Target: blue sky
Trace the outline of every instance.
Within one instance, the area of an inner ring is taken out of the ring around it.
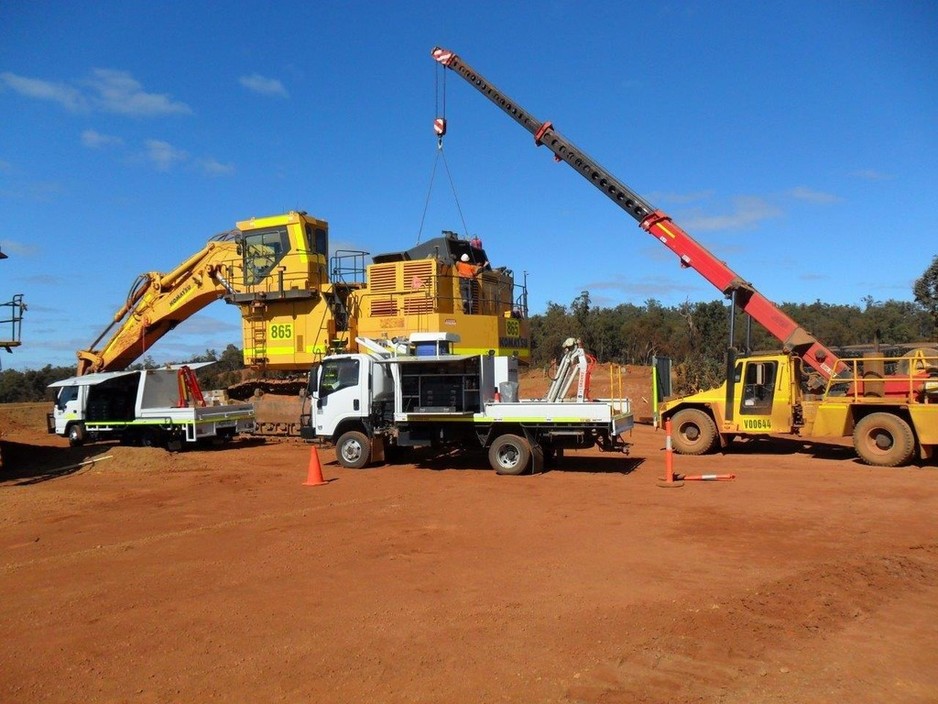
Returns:
[[[377,253],[410,247],[417,241],[437,145],[430,126],[437,113],[434,44],[450,48],[530,112],[556,128],[674,220],[772,300],[860,304],[862,298],[912,300],[911,287],[938,251],[938,5],[933,2],[547,2],[240,2],[0,2],[0,249],[0,300],[22,292],[28,305],[20,348],[0,358],[6,369],[68,364],[105,327],[140,272],[169,270],[238,220],[300,208],[329,221],[332,245]],[[493,264],[528,274],[532,312],[543,312],[548,300],[567,305],[585,289],[598,306],[657,299],[667,304],[720,298],[717,292],[566,166],[534,147],[528,134],[454,74],[447,71],[445,152],[469,233],[481,235]],[[241,341],[238,310],[218,301],[177,328],[149,352],[158,361],[180,360]],[[447,229],[466,232],[448,182],[437,175],[421,238]]]

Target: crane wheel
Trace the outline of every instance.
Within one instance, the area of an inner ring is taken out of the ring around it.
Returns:
[[[701,455],[712,451],[717,446],[717,429],[711,417],[702,410],[690,408],[679,411],[672,416],[672,441],[674,450],[684,455]]]
[[[915,448],[915,440],[910,426],[899,416],[886,412],[876,412],[863,417],[855,426],[853,437],[855,449],[860,458],[869,465],[884,467],[896,467],[906,464],[912,459]]]
[[[531,448],[527,440],[519,436],[511,434],[506,434],[498,437],[489,448],[488,458],[491,466],[498,474],[509,475],[520,475],[526,472],[529,466],[531,458]]]

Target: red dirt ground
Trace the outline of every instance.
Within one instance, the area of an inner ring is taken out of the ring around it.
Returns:
[[[458,454],[410,465],[357,471],[341,469],[327,450],[320,453],[327,485],[304,487],[311,450],[301,443],[237,443],[229,447],[171,454],[159,449],[96,445],[73,449],[44,431],[43,406],[0,408],[6,443],[0,489],[3,602],[0,608],[0,702],[493,702],[648,703],[938,702],[938,474],[933,466],[890,470],[861,466],[844,447],[777,440],[738,443],[728,455],[675,458],[678,472],[737,474],[734,482],[687,483],[683,488],[661,489],[664,437],[646,425],[635,427],[631,456],[571,451],[558,469],[530,477],[497,477],[481,455]],[[110,457],[86,466],[54,471],[94,457]]]

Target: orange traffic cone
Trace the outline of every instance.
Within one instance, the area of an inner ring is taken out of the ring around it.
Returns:
[[[676,475],[673,471],[673,453],[671,429],[671,419],[665,421],[666,442],[665,451],[665,463],[666,475],[664,479],[658,481],[658,486],[664,488],[679,488],[683,486],[683,481],[681,475]]]
[[[311,448],[311,452],[308,469],[308,477],[304,485],[307,486],[319,486],[327,483],[323,477],[322,470],[316,446],[314,444]]]

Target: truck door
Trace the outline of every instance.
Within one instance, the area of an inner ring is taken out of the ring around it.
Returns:
[[[774,360],[744,360],[741,366],[740,376],[737,380],[737,410],[742,431],[749,432],[769,432],[773,430],[772,413],[778,375],[778,362]]]
[[[313,393],[312,416],[312,423],[316,430],[316,435],[330,435],[341,420],[348,417],[362,417],[368,414],[367,397],[367,380],[362,384],[360,379],[362,372],[362,366],[359,358],[352,357],[326,358],[320,367],[318,387]]]
[[[82,391],[85,387],[76,385],[72,386],[64,386],[60,388],[56,397],[55,405],[53,411],[55,432],[64,436],[66,427],[69,421],[82,419],[82,400],[81,402]]]

